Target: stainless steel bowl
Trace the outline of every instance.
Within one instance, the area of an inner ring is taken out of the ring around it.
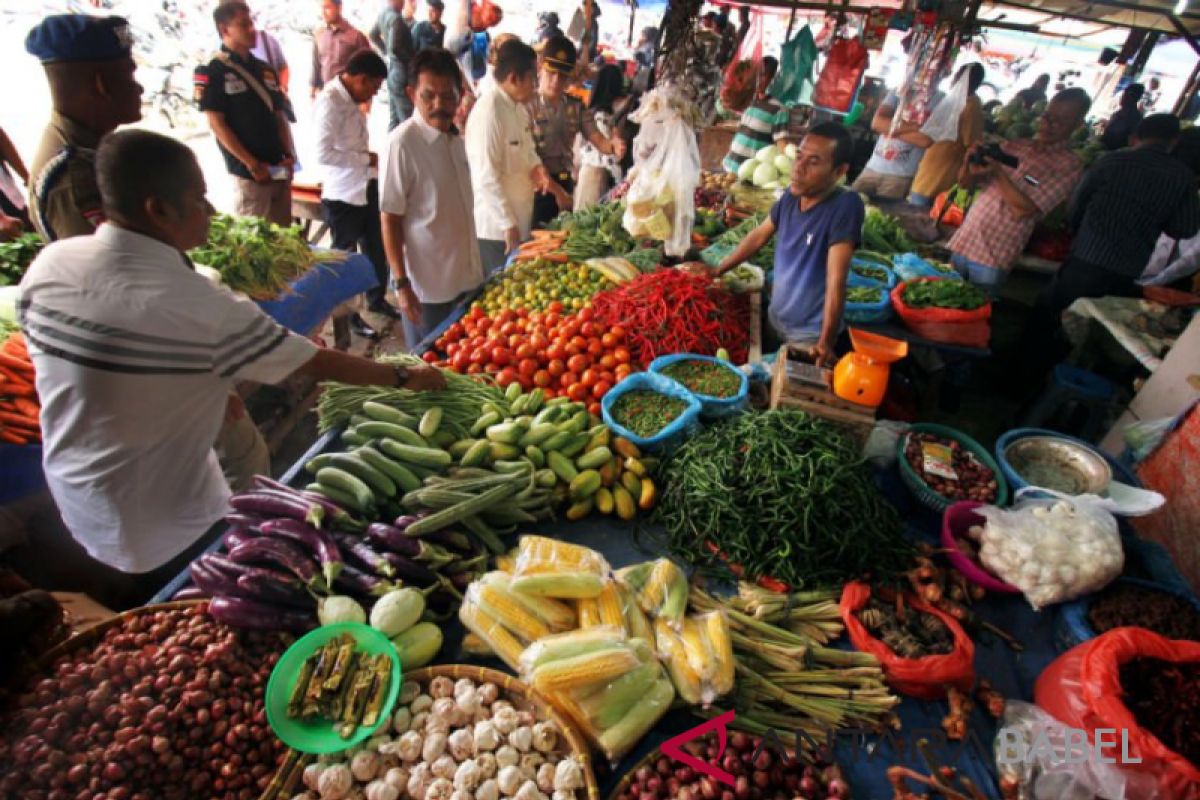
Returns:
[[[1004,456],[1013,471],[1027,484],[1060,491],[1066,494],[1104,494],[1112,480],[1111,468],[1105,459],[1092,449],[1066,439],[1049,436],[1031,436],[1012,442],[1005,450]]]

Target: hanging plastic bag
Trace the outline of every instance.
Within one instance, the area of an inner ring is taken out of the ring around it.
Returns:
[[[813,96],[814,105],[839,113],[848,113],[853,104],[860,83],[869,63],[868,53],[864,45],[856,38],[843,38],[835,41],[831,47],[824,69],[817,81]]]
[[[811,103],[814,83],[814,71],[818,55],[818,51],[810,27],[805,25],[796,35],[781,47],[780,66],[775,77],[768,88],[768,94],[788,108]]]
[[[734,57],[725,70],[720,95],[720,101],[723,107],[729,111],[740,113],[753,103],[757,90],[758,82],[762,67],[763,49],[763,18],[761,13],[754,13],[751,26]]]
[[[969,70],[963,68],[954,81],[949,92],[935,106],[920,131],[936,142],[958,140],[959,120],[969,98]]]
[[[690,247],[694,216],[694,193],[699,181],[701,164],[696,135],[690,121],[694,113],[671,87],[654,90],[651,95],[661,92],[666,95],[648,99],[632,118],[642,127],[634,142],[636,162],[630,173],[630,183],[623,220],[624,229],[636,238],[653,238],[664,242],[664,251],[668,256],[682,257]]]
[[[1094,757],[1126,761],[1118,766],[1126,782],[1125,791],[1103,796],[1136,798],[1142,800],[1200,800],[1200,768],[1168,748],[1155,736],[1141,726],[1123,700],[1125,694],[1120,677],[1121,666],[1141,656],[1179,664],[1200,662],[1200,643],[1167,639],[1146,629],[1126,627],[1112,630],[1073,648],[1046,667],[1035,683],[1034,697],[1037,704],[1067,726],[1085,733]],[[1096,751],[1098,731],[1106,732],[1099,745],[1104,749]]]

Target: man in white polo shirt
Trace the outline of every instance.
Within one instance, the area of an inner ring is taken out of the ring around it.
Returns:
[[[439,48],[421,50],[410,64],[408,93],[417,112],[393,131],[390,137],[384,171],[381,202],[384,242],[396,285],[396,300],[401,311],[408,346],[412,348],[444,321],[464,295],[478,287],[485,279],[476,242],[471,179],[464,142],[452,125],[460,97],[461,75],[457,62],[449,51]]]
[[[422,368],[408,371],[318,347],[281,327],[255,305],[196,273],[183,252],[205,242],[212,208],[206,200],[204,178],[190,150],[179,142],[147,131],[129,130],[106,136],[97,151],[96,172],[107,222],[92,236],[71,238],[46,247],[21,282],[20,320],[33,357],[40,400],[46,479],[68,529],[96,561],[96,597],[116,608],[142,603],[208,545],[205,533],[224,515],[230,492],[212,448],[235,380],[277,383],[297,370],[325,380],[437,389],[445,386],[441,373]]]

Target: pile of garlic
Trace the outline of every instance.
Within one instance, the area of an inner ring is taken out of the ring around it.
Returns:
[[[389,730],[348,751],[323,757],[303,772],[304,790],[292,800],[523,800],[577,800],[577,792],[585,787],[584,772],[553,720],[538,720],[532,710],[519,709],[502,696],[497,684],[437,676],[425,688],[412,681],[403,683]]]
[[[1124,559],[1118,526],[1114,517],[1102,508],[1063,501],[1027,501],[1009,509],[983,507],[977,510],[988,521],[982,529],[972,526],[969,535],[981,543],[979,554],[981,562],[998,577],[1018,588],[1034,608],[1070,600],[1102,588],[1122,572]]]

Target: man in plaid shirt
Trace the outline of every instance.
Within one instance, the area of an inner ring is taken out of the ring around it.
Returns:
[[[995,297],[1015,260],[1024,249],[1037,221],[1069,198],[1083,171],[1083,163],[1069,148],[1070,137],[1083,121],[1092,101],[1083,89],[1071,88],[1058,93],[1039,120],[1036,138],[1005,143],[1003,151],[1020,161],[1014,169],[985,158],[982,164],[973,162],[971,157],[980,150],[978,145],[964,162],[959,174],[959,184],[968,187],[982,185],[986,187],[973,204],[963,224],[949,243],[954,267],[966,278]]]

